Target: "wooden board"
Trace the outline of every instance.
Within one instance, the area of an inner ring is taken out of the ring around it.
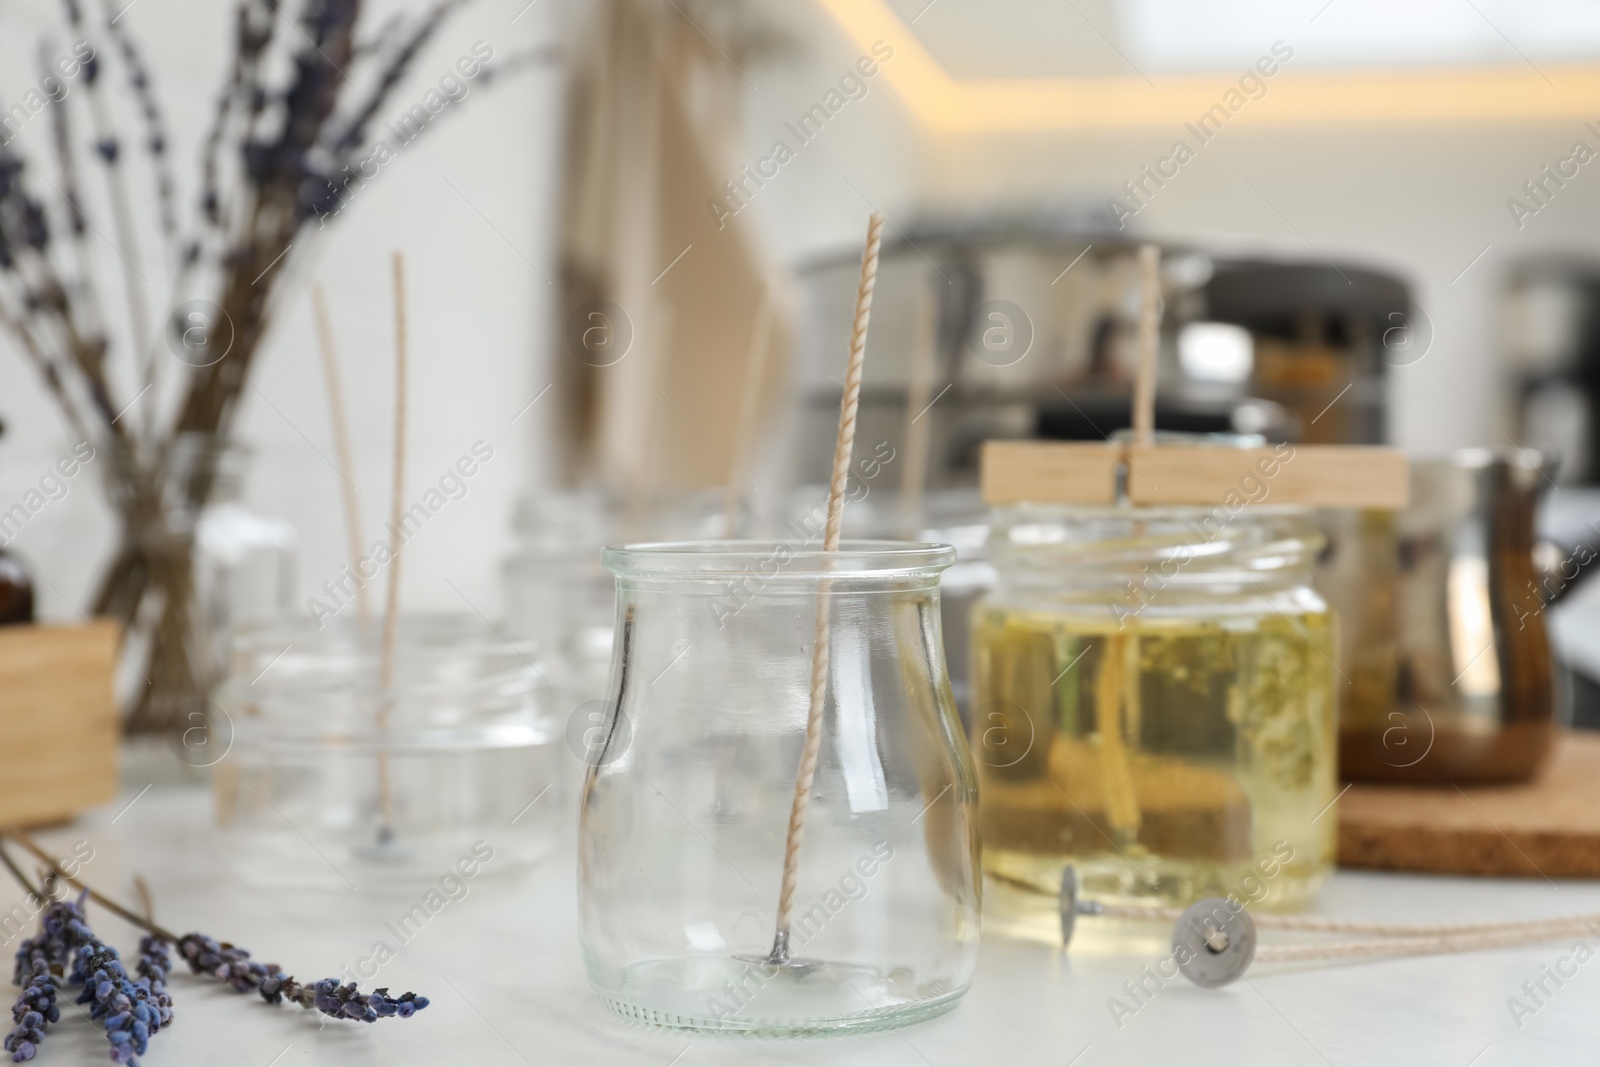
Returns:
[[[1600,734],[1576,731],[1561,738],[1549,765],[1535,782],[1506,786],[1399,786],[1357,782],[1338,800],[1340,866],[1416,872],[1531,877],[1600,877]]]
[[[113,672],[121,630],[114,620],[100,619],[87,626],[0,626],[0,781],[0,826],[25,826],[56,821],[113,798],[116,792],[118,717],[113,694]]]
[[[1366,446],[1288,445],[1244,449],[1213,445],[1161,444],[1150,446],[1040,441],[986,441],[982,455],[983,500],[992,506],[1022,503],[1095,505],[1115,503],[1119,467],[1127,464],[1126,491],[1131,504],[1226,507],[1235,511],[1247,505],[1280,504],[1337,507],[1396,508],[1405,505],[1409,489],[1409,466],[1404,455],[1393,449]]]

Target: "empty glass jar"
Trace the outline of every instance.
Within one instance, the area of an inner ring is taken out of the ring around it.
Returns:
[[[1336,818],[1323,818],[1335,796],[1336,654],[1333,615],[1309,582],[1320,538],[1301,509],[1153,508],[1025,505],[995,510],[990,546],[1000,583],[975,615],[971,738],[981,780],[985,868],[995,890],[996,917],[1015,932],[1027,933],[1031,924],[1057,938],[1057,896],[1064,865],[1074,864],[1085,895],[1103,900],[1176,906],[1235,892],[1269,908],[1299,905],[1328,877],[1334,861]]]
[[[950,693],[940,636],[939,575],[955,558],[947,546],[900,542],[848,542],[832,555],[783,543],[705,542],[608,548],[603,561],[618,577],[617,633],[606,712],[591,738],[581,805],[579,909],[583,948],[590,983],[613,1011],[641,1021],[696,1030],[785,1033],[880,1029],[926,1018],[950,1009],[966,992],[977,952],[980,898],[974,774]],[[818,764],[798,860],[798,888],[790,926],[791,961],[771,962],[790,813],[806,730],[818,607],[827,611],[830,657]]]

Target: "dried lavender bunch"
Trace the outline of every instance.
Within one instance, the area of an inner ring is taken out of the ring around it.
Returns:
[[[5,1047],[16,1063],[34,1058],[46,1026],[60,1020],[56,999],[68,959],[74,962],[65,984],[84,987],[76,1002],[91,1004],[90,1017],[100,1020],[111,1045],[110,1057],[114,1063],[136,1065],[138,1056],[147,1051],[149,1037],[172,1020],[170,1002],[162,1003],[164,995],[155,990],[152,977],[129,978],[116,951],[95,936],[82,911],[86,894],[75,901],[55,901],[43,912],[39,936],[24,942],[18,954],[14,981],[25,989],[13,1008],[14,1028],[6,1038]]]
[[[82,890],[77,901],[53,901],[41,917],[40,934],[23,942],[17,954],[13,980],[24,989],[13,1008],[14,1027],[3,1043],[15,1063],[33,1059],[47,1027],[60,1019],[56,998],[62,983],[84,987],[76,1002],[91,1004],[90,1015],[106,1029],[113,1062],[137,1067],[137,1057],[146,1051],[150,1037],[173,1021],[172,1001],[166,987],[171,968],[168,945],[175,944],[193,972],[226,982],[238,993],[257,991],[264,1001],[275,1005],[288,1001],[337,1019],[370,1023],[386,1017],[408,1018],[429,1005],[428,998],[409,992],[393,998],[386,987],[365,994],[355,985],[329,978],[307,985],[284,973],[279,966],[251,961],[249,951],[198,933],[177,936],[68,876],[58,864],[24,832],[2,831],[0,837],[14,840],[48,865],[51,878],[65,880]],[[90,898],[125,920],[147,931],[140,943],[134,978],[129,976],[117,952],[94,935],[84,916],[84,902]],[[34,888],[1,846],[0,862],[26,890],[39,899],[50,899],[47,892]]]
[[[95,936],[82,920],[80,901],[77,924],[87,939],[78,946],[74,968],[67,983],[84,987],[76,1002],[90,1004],[90,1017],[100,1021],[111,1044],[111,1058],[114,1063],[136,1065],[138,1056],[146,1053],[149,1038],[173,1020],[170,1002],[163,1006],[149,978],[131,979],[122,964],[118,952]]]
[[[14,138],[0,145],[0,323],[41,377],[76,437],[94,445],[120,528],[118,546],[100,581],[90,613],[114,615],[143,631],[141,678],[127,724],[135,732],[176,731],[189,725],[219,666],[195,659],[192,518],[211,496],[219,453],[230,439],[255,357],[285,297],[286,280],[309,254],[375,142],[374,123],[448,19],[466,0],[423,0],[357,44],[363,0],[233,0],[230,62],[194,178],[192,215],[179,219],[169,140],[149,68],[121,2],[63,0],[65,24],[75,40],[72,56],[56,61],[63,80],[84,87],[50,103],[55,182],[24,155],[28,141]],[[108,315],[93,275],[90,233],[115,235],[117,285],[103,286],[127,302],[127,314]],[[167,245],[165,278],[138,248],[137,212],[151,213]],[[207,307],[206,333],[224,353],[188,351],[191,303]],[[141,201],[133,195],[131,168],[147,167],[156,194]],[[104,198],[83,195],[91,172],[105,183]],[[130,91],[111,89],[116,66]],[[109,204],[107,218],[92,218],[95,203]],[[74,137],[80,112],[91,136]]]
[[[39,938],[25,940],[18,951],[13,981],[23,990],[12,1008],[14,1027],[5,1038],[4,1049],[12,1054],[13,1062],[22,1062],[33,1058],[48,1026],[59,1021],[60,1015],[56,1002],[58,978],[62,970],[59,964],[52,970],[52,960],[57,955],[46,933]],[[64,957],[64,946],[59,954]]]
[[[364,995],[354,984],[341,985],[335,978],[323,979],[311,985],[300,983],[275,964],[262,964],[251,960],[248,951],[197,933],[189,933],[179,940],[178,948],[194,973],[207,975],[230,985],[236,992],[245,993],[255,989],[267,1003],[278,1004],[287,1001],[308,1009],[314,1008],[331,1017],[371,1023],[383,1017],[407,1018],[429,1005],[429,999],[408,991],[397,998],[390,997],[386,987]]]

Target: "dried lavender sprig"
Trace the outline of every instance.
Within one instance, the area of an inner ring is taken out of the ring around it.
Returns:
[[[88,228],[87,215],[83,209],[71,117],[71,109],[58,103],[51,111],[52,141],[60,184],[60,196],[67,210],[77,270],[77,290],[86,309],[89,333],[96,334],[104,330],[103,317],[93,265],[93,258],[87,247]]]
[[[57,860],[24,831],[16,829],[2,829],[0,833],[0,840],[12,840],[40,860],[53,876],[77,888],[89,898],[127,922],[169,943],[178,943],[178,936],[99,893],[66,871]],[[17,870],[5,854],[4,849],[0,847],[0,857],[16,876]]]
[[[129,84],[138,103],[146,129],[146,148],[150,156],[156,184],[160,224],[170,252],[175,251],[178,226],[174,203],[175,185],[168,154],[168,140],[160,107],[152,88],[150,75],[139,46],[120,17],[115,16],[110,3],[104,3],[108,31],[118,46],[126,68]]]
[[[24,940],[17,953],[12,981],[23,990],[12,1008],[14,1027],[4,1039],[3,1048],[12,1054],[13,1063],[33,1059],[48,1026],[60,1020],[60,1012],[56,1002],[58,979],[63,970],[67,951],[64,939],[64,925],[58,921],[52,926],[47,908],[39,937]],[[0,847],[0,860],[34,900],[48,899],[43,891],[33,886],[7,853]]]
[[[409,992],[393,998],[386,987],[365,995],[353,984],[341,985],[336,978],[326,978],[309,985],[299,982],[275,964],[262,964],[251,960],[249,951],[195,932],[178,938],[158,925],[108,899],[66,872],[54,858],[22,830],[0,831],[0,838],[12,839],[47,865],[51,872],[126,921],[147,931],[154,939],[175,944],[193,972],[227,982],[237,992],[256,990],[267,1003],[278,1004],[287,1000],[337,1018],[368,1022],[391,1016],[407,1018],[428,1006],[429,998]],[[1,847],[0,858],[21,878]]]
[[[60,1020],[56,999],[67,959],[75,959],[65,983],[85,987],[77,1003],[91,1003],[91,1017],[100,1020],[111,1046],[111,1061],[136,1067],[137,1057],[147,1050],[149,1037],[172,1019],[170,1004],[163,1005],[151,977],[129,978],[116,951],[95,936],[82,911],[86,893],[76,901],[52,901],[41,918],[40,935],[22,944],[13,980],[25,989],[13,1008],[14,1028],[5,1039],[5,1049],[12,1053],[13,1063],[32,1059],[48,1025]],[[31,887],[6,856],[6,864],[30,892],[46,900],[42,892]]]
[[[381,71],[377,85],[355,113],[331,148],[336,157],[342,157],[364,143],[368,126],[395,87],[404,77],[419,52],[432,38],[442,23],[458,8],[470,0],[438,0],[435,4],[419,18],[415,27],[399,46]]]
[[[68,977],[68,984],[84,986],[76,1002],[90,1004],[90,1017],[100,1021],[111,1044],[111,1062],[137,1067],[137,1057],[147,1051],[149,1038],[172,1020],[170,1001],[163,1005],[148,976],[135,980],[128,975],[117,951],[93,934],[82,914],[81,903],[84,895],[78,903],[65,905],[73,910],[75,918],[69,922],[69,937],[78,941],[74,969]]]
[[[103,162],[113,231],[118,249],[131,334],[130,350],[136,360],[151,334],[150,312],[145,302],[143,284],[145,279],[139,267],[141,257],[133,222],[133,213],[124,172],[118,165],[120,149],[99,69],[100,50],[89,37],[76,2],[67,3],[70,24],[89,41],[93,55],[83,65],[82,75],[98,155]],[[116,403],[111,410],[121,412],[122,404]],[[140,380],[148,380],[149,374],[141,373]]]
[[[383,1017],[397,1016],[405,1019],[429,1005],[428,998],[409,992],[393,998],[386,987],[364,995],[355,984],[341,985],[337,979],[329,978],[307,985],[286,974],[275,964],[262,964],[251,959],[248,951],[198,933],[189,933],[178,942],[179,953],[186,959],[192,972],[209,976],[226,983],[238,993],[247,993],[255,989],[267,1003],[278,1004],[287,1001],[308,1009],[314,1008],[331,1017],[371,1023]]]
[[[33,1058],[41,1041],[45,1040],[45,1027],[61,1020],[61,1010],[56,1004],[61,965],[51,966],[51,960],[66,953],[66,945],[54,945],[47,932],[37,937],[28,937],[16,954],[16,971],[10,979],[22,987],[22,994],[11,1007],[11,1020],[15,1025],[5,1037],[5,1048],[15,1065]]]
[[[18,953],[18,966],[14,980],[23,990],[12,1008],[14,1027],[6,1036],[3,1048],[12,1054],[12,1062],[23,1062],[33,1058],[48,1026],[60,1020],[60,1013],[56,1001],[57,992],[56,977],[51,972],[46,953],[30,939],[24,941]]]

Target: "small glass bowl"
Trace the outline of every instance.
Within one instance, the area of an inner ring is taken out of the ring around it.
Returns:
[[[216,819],[239,875],[254,884],[367,890],[433,882],[477,847],[484,871],[501,872],[533,862],[549,850],[565,791],[551,788],[572,758],[558,742],[559,714],[531,642],[509,641],[488,623],[472,616],[416,615],[398,622],[393,685],[387,694],[378,686],[380,626],[331,619],[321,630],[308,619],[245,628],[234,637],[229,677],[219,691],[209,730],[221,754],[213,768]]]

